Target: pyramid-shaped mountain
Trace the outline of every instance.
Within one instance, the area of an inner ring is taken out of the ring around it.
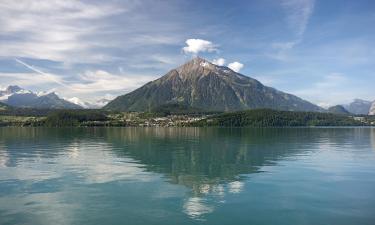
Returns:
[[[168,104],[178,104],[209,111],[232,111],[257,108],[269,108],[281,110],[300,111],[322,111],[323,109],[311,103],[293,95],[282,92],[270,87],[265,86],[256,80],[233,71],[227,67],[215,65],[204,59],[197,57],[183,65],[170,71],[165,75],[158,79],[148,83],[141,87],[127,94],[118,97],[106,105],[104,109],[110,110],[133,111],[149,111],[156,107]]]

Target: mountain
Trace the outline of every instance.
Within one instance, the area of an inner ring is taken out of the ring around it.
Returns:
[[[103,98],[98,100],[94,102],[90,102],[84,101],[76,97],[72,97],[74,98],[64,99],[66,100],[80,106],[84,108],[91,109],[97,109],[101,108],[110,102],[112,100],[110,100]]]
[[[359,99],[354,99],[354,101],[347,105],[345,105],[343,106],[347,109],[346,110],[353,114],[360,114],[367,115],[370,109],[372,103],[370,101]]]
[[[6,102],[9,97],[15,94],[25,94],[30,93],[32,92],[23,89],[18,86],[14,85],[10,85],[12,86],[8,86],[5,90],[0,90],[0,101],[2,102]]]
[[[339,105],[335,105],[337,106],[333,106],[329,108],[328,107],[328,112],[335,114],[343,114],[347,115],[351,113],[347,111],[344,107],[345,106]]]
[[[118,97],[107,104],[104,108],[110,110],[133,111],[147,111],[158,106],[166,104],[177,103],[204,110],[211,111],[234,111],[255,108],[269,108],[282,110],[299,111],[323,111],[323,109],[309,102],[290,94],[285,93],[264,85],[258,81],[254,79],[235,72],[227,67],[214,65],[206,60],[197,57],[183,65],[170,71],[160,78],[148,83],[132,92]]]
[[[0,102],[0,112],[2,110],[6,110],[8,107],[9,106],[4,103]]]
[[[39,108],[62,109],[79,109],[83,107],[72,103],[61,98],[54,92],[45,94],[37,94],[19,87],[20,86],[9,86],[4,90],[0,92],[0,101],[8,105],[18,107]]]
[[[368,115],[375,115],[375,100],[374,103],[373,101],[369,111]]]

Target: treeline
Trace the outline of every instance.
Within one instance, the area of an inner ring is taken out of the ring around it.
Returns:
[[[0,126],[40,126],[55,127],[78,126],[101,126],[106,125],[107,122],[111,120],[108,115],[108,112],[106,111],[94,109],[73,109],[69,110],[63,109],[43,109],[21,108],[13,108],[9,109],[0,111]]]
[[[47,109],[29,108],[25,108],[19,107],[21,108],[16,107],[12,107],[8,106],[6,109],[2,110],[0,110],[0,115],[9,116],[33,116],[37,117],[46,116],[51,113],[55,111],[58,111],[58,109]]]
[[[196,111],[190,108],[185,108],[179,105],[169,105],[152,112],[138,113],[126,113],[102,110],[98,109],[61,110],[51,109],[35,109],[13,108],[12,111],[4,110],[0,110],[0,126],[45,126],[49,127],[84,126],[136,126],[144,123],[153,118],[176,114],[187,115],[198,113],[208,117],[199,121],[184,124],[183,126],[190,126],[203,127],[207,126],[226,127],[284,127],[307,126],[352,126],[375,125],[375,117],[371,116],[354,117],[349,115],[340,115],[328,113],[279,111],[268,109],[257,109],[237,112],[225,113],[219,113],[209,116],[209,113]],[[192,110],[186,113],[186,109]]]
[[[359,126],[366,125],[364,122],[358,121],[351,116],[339,115],[328,113],[306,112],[279,111],[268,109],[256,109],[244,111],[219,114],[200,121],[194,122],[189,125],[194,126],[206,126],[229,127],[285,127],[308,126]]]
[[[44,125],[47,126],[59,127],[66,126],[79,126],[85,124],[89,124],[89,122],[100,122],[97,124],[103,124],[103,122],[108,121],[108,117],[103,111],[99,110],[59,110],[53,112],[49,114],[44,122]]]

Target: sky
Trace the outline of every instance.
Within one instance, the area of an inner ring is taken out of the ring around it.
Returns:
[[[70,98],[76,97],[90,102],[103,98],[111,98],[131,91],[150,81],[155,79],[196,56],[200,56],[219,65],[225,65],[243,74],[257,79],[266,85],[293,94],[324,107],[337,104],[347,103],[356,98],[375,100],[375,0],[248,0],[244,1],[226,0],[217,1],[173,0],[110,0],[106,1],[92,0],[83,1],[75,0],[0,0],[0,89],[10,85],[17,85],[36,92],[45,91],[54,91],[63,97]]]

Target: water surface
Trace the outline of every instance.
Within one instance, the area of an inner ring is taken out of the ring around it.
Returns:
[[[323,224],[374,224],[375,218],[375,128],[296,128],[262,129],[186,128],[0,128],[0,224],[26,224],[30,225],[71,224],[158,224],[162,225],[175,224]]]

